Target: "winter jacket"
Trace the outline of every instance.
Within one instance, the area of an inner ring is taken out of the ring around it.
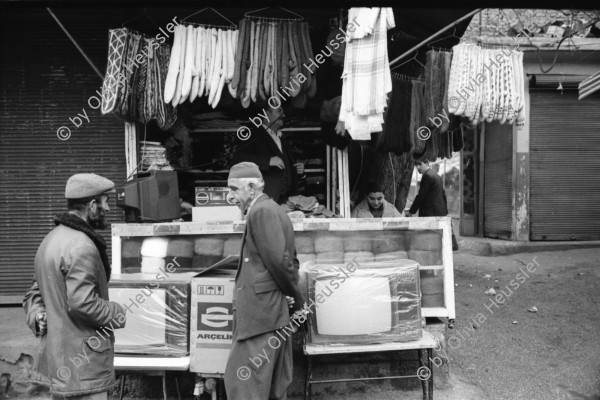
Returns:
[[[447,207],[447,201],[441,177],[430,168],[422,175],[419,191],[409,211],[412,215],[419,211],[419,217],[434,216],[445,216],[448,214]]]
[[[289,323],[290,313],[285,296],[293,297],[295,301],[292,312],[302,308],[304,301],[299,285],[299,266],[296,254],[293,226],[285,211],[267,196],[262,195],[249,210],[244,234],[242,239],[241,254],[236,276],[233,305],[234,311],[234,336],[239,340],[245,340],[266,332],[274,331]]]
[[[34,263],[35,279],[23,301],[29,327],[39,337],[36,322],[36,314],[46,311],[47,333],[41,337],[38,356],[35,363],[31,381],[50,387],[53,395],[76,396],[107,391],[115,384],[114,361],[114,335],[110,330],[125,327],[125,311],[121,305],[108,301],[108,286],[106,273],[98,250],[94,243],[85,233],[59,224],[43,240],[37,252]]]

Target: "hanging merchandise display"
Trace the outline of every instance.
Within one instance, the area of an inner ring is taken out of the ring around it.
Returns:
[[[113,29],[109,31],[109,36],[107,68],[102,87],[102,99],[101,114],[108,114],[113,112],[117,103],[118,97],[120,93],[120,86],[122,83],[122,74],[121,67],[126,53],[128,32],[127,28],[122,28],[118,29]]]
[[[410,132],[411,148],[412,152],[420,154],[425,150],[426,140],[418,134],[420,128],[426,124],[425,98],[424,97],[425,83],[423,82],[414,80],[412,83],[411,100],[411,107]]]
[[[427,52],[426,57],[425,80],[425,94],[426,114],[428,117],[428,126],[436,133],[443,133],[447,132],[450,124],[450,117],[447,106],[447,98],[448,82],[452,57],[450,52],[432,50]]]
[[[233,97],[239,98],[243,107],[247,108],[251,103],[262,102],[268,102],[272,106],[276,106],[290,99],[296,108],[305,108],[306,100],[316,94],[316,82],[315,71],[308,68],[313,57],[313,52],[309,34],[309,24],[298,19],[283,19],[255,17],[248,15],[239,22],[240,32],[240,38],[237,42],[237,47],[233,63],[233,76],[228,88]]]
[[[482,121],[490,122],[495,121],[512,124],[517,118],[523,118],[524,96],[523,53],[512,49],[484,49],[474,44],[460,44],[453,47],[453,54],[447,98],[449,110],[452,114],[465,117],[473,126]]]
[[[347,20],[356,22],[357,27],[353,30],[348,29],[348,41],[346,47],[343,72],[342,105],[338,125],[335,130],[342,134],[346,129],[354,140],[370,140],[370,133],[381,131],[384,120],[383,115],[386,106],[387,94],[392,90],[392,86],[387,47],[387,30],[396,27],[392,8],[350,8]]]
[[[410,152],[412,148],[411,132],[410,130],[412,115],[412,103],[413,82],[409,79],[404,79],[398,75],[392,74],[392,90],[389,99],[388,106],[384,115],[384,125],[381,133],[376,134],[376,149],[381,153],[392,152],[399,156],[405,152]]]
[[[170,128],[175,122],[177,118],[177,110],[171,106],[163,103],[163,83],[167,76],[167,65],[169,61],[170,46],[157,38],[150,38],[126,28],[118,28],[109,31],[109,47],[107,68],[102,87],[102,114],[112,113],[129,122],[138,121],[146,123],[155,119],[160,128],[165,130]]]
[[[238,30],[231,27],[218,28],[200,25],[196,27],[182,24],[175,28],[174,42],[170,59],[167,78],[164,84],[164,102],[176,106],[186,101],[193,102],[196,98],[205,97],[212,108],[216,108],[221,98],[225,85],[230,85],[234,77],[234,61],[236,56],[238,36]]]

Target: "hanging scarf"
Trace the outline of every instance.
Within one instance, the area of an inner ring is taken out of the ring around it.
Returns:
[[[75,215],[68,213],[64,213],[56,216],[53,222],[57,225],[60,224],[85,233],[95,244],[100,254],[108,282],[110,280],[111,270],[110,261],[107,252],[107,246],[104,238],[94,231],[92,227],[87,222]]]

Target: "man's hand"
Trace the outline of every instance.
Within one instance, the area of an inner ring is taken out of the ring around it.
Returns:
[[[405,210],[405,216],[407,217],[411,217],[415,214],[409,213],[411,212],[407,210],[406,212]]]
[[[293,308],[294,303],[295,305],[295,300],[294,298],[289,296],[285,296],[288,304],[288,308]]]
[[[296,169],[297,174],[302,175],[304,172],[304,164],[299,162],[293,165],[297,168]]]
[[[290,323],[290,325],[293,329],[293,333],[295,333],[298,331],[298,327],[295,325],[300,325],[306,321],[308,317],[308,311],[304,309],[300,309],[300,310],[295,311],[291,318],[293,320],[298,321],[294,324]]]
[[[36,316],[36,320],[37,330],[39,334],[39,336],[43,336],[47,334],[47,329],[46,312],[41,312],[43,313],[38,313]]]
[[[283,170],[285,167],[283,160],[280,157],[276,156],[272,156],[270,160],[269,165],[280,169]]]

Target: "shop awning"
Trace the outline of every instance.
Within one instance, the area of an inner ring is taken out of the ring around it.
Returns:
[[[600,70],[598,72],[584,80],[579,84],[579,100],[580,100],[586,97],[599,90],[600,90]]]

